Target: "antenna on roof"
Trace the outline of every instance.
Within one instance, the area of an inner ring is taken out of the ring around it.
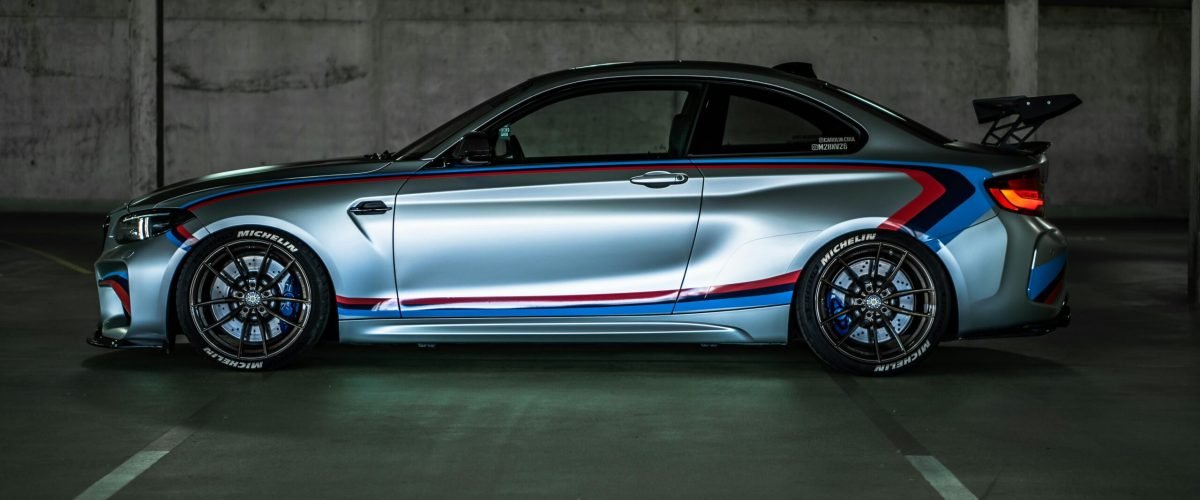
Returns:
[[[774,66],[773,69],[794,75],[813,79],[817,79],[812,63],[802,62],[786,62]]]

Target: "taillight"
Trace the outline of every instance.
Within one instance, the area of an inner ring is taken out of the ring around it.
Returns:
[[[990,179],[985,182],[985,186],[992,197],[1003,209],[1026,215],[1043,216],[1044,197],[1043,192],[1043,185],[1041,181],[1039,172],[1037,169],[1017,174]]]

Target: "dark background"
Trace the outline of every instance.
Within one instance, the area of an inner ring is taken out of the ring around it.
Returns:
[[[0,0],[0,498],[328,498],[343,497],[494,498],[1200,498],[1200,311],[1188,300],[1189,246],[1200,241],[1197,178],[1200,143],[1193,123],[1200,112],[1200,0],[1110,1],[962,1],[538,0],[478,1],[290,0]],[[1051,141],[1048,215],[1069,239],[1072,325],[1046,336],[944,343],[916,371],[894,378],[853,377],[826,370],[804,346],[562,345],[319,346],[293,368],[264,374],[222,370],[182,342],[175,352],[97,350],[82,341],[95,330],[98,306],[92,262],[100,251],[102,213],[165,182],[252,165],[393,150],[478,101],[536,74],[585,64],[648,59],[707,59],[772,65],[785,61],[811,61],[820,77],[870,96],[955,138],[979,140],[970,100],[993,95],[1077,93],[1085,104],[1044,127],[1035,139]]]
[[[952,137],[978,141],[985,130],[973,120],[972,98],[1017,94],[1078,93],[1085,105],[1045,127],[1037,138],[1054,142],[1048,210],[1058,216],[1187,216],[1189,1],[1053,2],[1012,1],[937,2],[640,0],[483,2],[468,0],[378,1],[365,0],[167,1],[162,2],[162,179],[167,183],[209,173],[261,164],[395,150],[467,107],[534,75],[575,66],[616,61],[683,59],[728,61],[772,65],[787,61],[811,61],[819,76],[888,105]],[[70,1],[0,0],[0,209],[59,209],[66,204],[103,212],[157,184],[155,1]]]

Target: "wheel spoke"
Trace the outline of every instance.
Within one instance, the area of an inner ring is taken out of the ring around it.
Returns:
[[[894,339],[902,354],[907,354],[907,351],[904,345],[897,332],[893,329],[890,319],[883,322],[885,328],[893,339]]]
[[[909,255],[909,251],[905,251],[897,262],[893,267],[889,274],[885,279],[884,282],[890,284],[896,275],[906,259]]]
[[[273,248],[273,244],[269,242],[268,243],[261,262],[257,272],[257,280],[260,284],[264,282],[267,276],[267,272],[269,271],[270,259],[270,255]]]
[[[845,262],[839,255],[837,258],[838,262],[842,264],[846,272],[850,274],[854,281],[858,281],[861,279],[859,274],[852,269],[850,265]]]
[[[282,279],[287,273],[290,268],[297,262],[293,259],[281,269],[279,273],[270,281],[270,283],[262,287],[262,289],[273,289]]]
[[[240,286],[232,278],[228,276],[222,271],[216,269],[209,263],[205,261],[204,265],[207,269],[228,285],[232,289],[240,289]]]
[[[877,276],[879,269],[879,265],[883,247],[883,243],[879,243],[877,246],[877,251],[874,259],[872,263],[870,275],[873,276]]]
[[[929,318],[932,317],[932,314],[922,313],[905,309],[903,308],[893,306],[889,304],[883,304],[883,306],[891,310],[899,313],[908,315],[913,316]]]
[[[244,263],[240,258],[236,257],[228,245],[223,247],[226,253],[233,262],[238,272],[238,278],[244,281],[248,278],[248,272]]]
[[[259,316],[258,321],[259,326],[261,334],[260,338],[262,345],[263,353],[264,357],[269,355],[268,339],[269,329],[269,325],[262,316]]]
[[[839,317],[851,312],[858,310],[860,306],[852,306],[822,320],[820,324],[823,325]]]
[[[243,322],[243,326],[242,330],[241,335],[239,339],[237,351],[237,357],[241,358],[243,355],[244,345],[248,340],[251,329],[251,325],[247,322]]]
[[[835,345],[836,347],[840,347],[842,345],[850,338],[851,338],[854,332],[852,329],[850,332],[849,332],[840,339]]]
[[[294,302],[306,304],[310,303],[309,299],[286,297],[271,297],[266,301]]]
[[[823,278],[822,281],[824,284],[844,294],[849,295],[853,295],[853,292],[845,288],[839,286],[828,280]]]
[[[268,307],[264,307],[265,312],[275,318],[281,321],[298,329],[302,328],[301,326],[288,320]]]
[[[932,289],[913,289],[907,290],[899,291],[888,296],[887,299],[892,299],[918,293],[932,293],[935,291]]]
[[[869,328],[866,333],[870,336],[870,340],[874,350],[877,362],[882,362],[882,358],[879,347],[878,334],[878,328]]]
[[[236,311],[232,311],[225,316],[223,318],[203,329],[202,332],[206,333],[226,323],[232,319],[236,316]]]
[[[207,301],[200,302],[192,305],[192,307],[196,307],[196,308],[208,305],[226,303],[230,303],[237,302],[238,299],[230,297],[221,298]]]

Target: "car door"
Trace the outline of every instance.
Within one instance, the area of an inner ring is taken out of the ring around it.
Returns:
[[[796,254],[821,231],[847,220],[866,219],[895,211],[896,198],[915,197],[917,187],[905,174],[843,163],[866,142],[865,132],[843,115],[810,98],[755,84],[726,82],[710,84],[688,155],[705,176],[705,190],[702,214],[680,301],[674,310],[676,314],[753,307],[789,305],[800,270]]]
[[[395,222],[395,269],[401,313],[403,317],[513,317],[666,314],[672,311],[686,268],[698,221],[703,178],[682,155],[702,87],[681,82],[626,82],[596,83],[559,90],[518,106],[483,126],[495,151],[492,160],[481,164],[435,163],[415,173],[397,195]]]

